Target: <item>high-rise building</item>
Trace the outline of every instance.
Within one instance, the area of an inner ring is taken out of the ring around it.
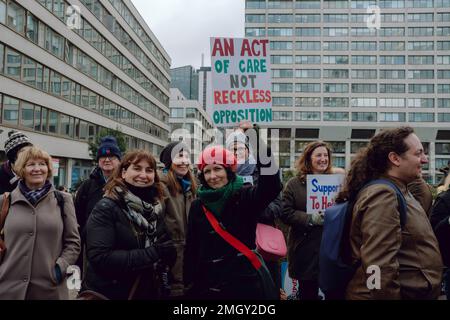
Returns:
[[[266,37],[270,39],[272,76],[273,114],[273,127],[280,128],[280,163],[282,167],[292,168],[295,160],[301,153],[305,144],[314,139],[322,139],[331,143],[334,150],[333,164],[340,167],[349,166],[352,156],[378,129],[408,125],[414,127],[422,141],[430,161],[426,169],[426,177],[429,182],[437,182],[440,177],[437,169],[446,165],[450,157],[450,0],[246,0],[245,19],[245,37]],[[374,10],[367,9],[372,6],[376,6]]]
[[[49,152],[54,158],[59,167],[55,175],[55,184],[70,186],[87,176],[92,166],[87,144],[104,128],[118,128],[125,134],[128,148],[144,148],[157,155],[168,140],[169,126],[169,108],[170,58],[144,21],[130,0],[0,0],[0,80],[1,132],[0,145],[2,149],[9,130],[14,128],[25,132],[33,142]]]
[[[192,66],[185,66],[181,67],[175,68],[170,69],[171,81],[170,88],[178,88],[185,97],[190,100],[198,100],[198,74]]]

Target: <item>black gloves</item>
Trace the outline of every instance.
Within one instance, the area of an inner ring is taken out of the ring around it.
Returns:
[[[155,249],[159,256],[162,261],[163,262],[169,266],[172,267],[175,263],[177,257],[177,253],[174,245],[172,240],[168,240],[166,241],[161,243],[157,243],[154,245]]]

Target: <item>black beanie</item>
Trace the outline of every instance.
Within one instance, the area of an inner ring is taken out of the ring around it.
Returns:
[[[160,155],[160,159],[161,163],[163,163],[165,168],[169,169],[171,166],[173,158],[175,155],[182,151],[186,151],[189,152],[189,150],[188,146],[184,143],[180,141],[170,143],[161,151]]]
[[[115,156],[120,160],[122,156],[122,155],[118,146],[116,138],[112,136],[106,136],[101,139],[100,147],[99,145],[99,147],[97,153],[96,161],[98,161],[100,157],[111,156]]]

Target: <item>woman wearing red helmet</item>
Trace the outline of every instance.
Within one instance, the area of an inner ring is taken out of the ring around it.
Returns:
[[[255,243],[255,232],[259,213],[277,196],[282,187],[279,176],[278,167],[261,175],[258,183],[254,186],[244,186],[242,177],[236,175],[237,161],[233,153],[221,146],[213,146],[205,149],[201,154],[198,162],[199,178],[202,185],[197,192],[197,199],[192,203],[189,215],[184,267],[184,277],[187,297],[193,299],[276,299],[278,294],[268,271],[263,262],[254,255]],[[273,157],[265,167],[273,167]],[[240,243],[241,249],[236,248],[236,242]],[[230,240],[229,236],[235,239]]]

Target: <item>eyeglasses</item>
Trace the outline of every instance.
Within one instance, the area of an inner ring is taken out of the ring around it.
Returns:
[[[118,157],[113,155],[111,156],[103,156],[99,158],[99,161],[103,161],[110,160],[108,161],[118,160]]]

